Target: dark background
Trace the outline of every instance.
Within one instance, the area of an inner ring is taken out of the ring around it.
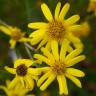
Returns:
[[[69,95],[67,96],[96,96],[96,16],[94,16],[93,12],[87,12],[88,5],[90,0],[0,0],[0,23],[4,22],[10,25],[19,27],[20,28],[24,31],[26,31],[27,35],[31,32],[29,28],[28,30],[27,24],[31,22],[42,21],[46,21],[45,17],[44,17],[42,12],[40,8],[41,3],[44,2],[48,5],[52,12],[53,14],[54,12],[54,10],[58,1],[62,1],[62,7],[65,3],[67,1],[71,4],[71,7],[67,15],[67,17],[68,17],[74,14],[79,14],[81,18],[79,22],[88,21],[91,28],[90,35],[87,37],[82,37],[81,39],[84,44],[84,50],[83,54],[85,54],[87,58],[82,62],[81,63],[76,65],[75,67],[82,70],[86,73],[86,75],[83,79],[82,77],[81,80],[83,88],[81,89],[74,85],[71,81],[67,80],[68,82]],[[0,85],[5,85],[5,81],[8,79],[12,80],[11,79],[15,76],[12,76],[11,74],[4,70],[4,65],[13,66],[12,59],[10,56],[10,50],[8,40],[9,42],[9,37],[1,32],[0,33]],[[40,88],[35,88],[32,93],[33,93],[37,96],[59,96],[58,91],[58,86],[56,82],[55,82],[51,85],[50,85],[44,94],[40,94],[43,93],[38,89]],[[17,44],[15,51],[16,51],[17,55],[20,54],[25,58],[28,58],[27,53],[23,50],[25,50],[23,45],[21,44]],[[0,91],[0,96],[5,96],[3,91]]]

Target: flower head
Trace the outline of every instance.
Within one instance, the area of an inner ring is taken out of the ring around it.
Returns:
[[[89,3],[88,12],[94,12],[96,15],[96,0],[89,0],[90,2]]]
[[[12,89],[8,89],[8,87],[11,81],[7,80],[6,83],[7,86],[4,86],[0,85],[0,89],[3,89],[5,92],[7,96],[26,96],[26,94],[30,91],[28,89],[24,88],[19,84],[13,88]]]
[[[85,56],[83,55],[78,55],[82,52],[81,51],[80,49],[76,49],[72,51],[72,52],[68,54],[67,49],[68,51],[68,40],[66,39],[65,38],[61,47],[60,53],[59,55],[59,50],[58,43],[55,41],[53,41],[52,50],[52,52],[48,51],[48,49],[44,48],[41,49],[42,53],[43,51],[44,56],[40,54],[35,54],[34,57],[35,58],[40,61],[45,63],[49,66],[46,66],[42,68],[41,67],[41,72],[42,70],[43,74],[40,78],[37,83],[37,86],[40,87],[41,90],[45,90],[57,77],[57,79],[59,86],[60,94],[64,94],[66,95],[68,94],[68,90],[66,80],[65,76],[66,77],[74,82],[77,86],[81,88],[81,84],[78,78],[77,80],[77,77],[83,77],[85,74],[81,71],[77,69],[71,67],[74,65],[85,59]]]
[[[14,48],[17,42],[28,42],[30,40],[28,38],[24,37],[25,35],[25,33],[21,32],[21,30],[16,27],[8,26],[6,26],[0,25],[0,30],[7,35],[9,35],[11,38],[9,42],[11,46],[11,48]]]
[[[6,70],[10,72],[10,73],[15,75],[15,77],[9,85],[8,88],[10,88],[8,89],[13,88],[20,83],[23,87],[31,90],[34,88],[34,80],[33,79],[37,80],[38,78],[37,74],[38,76],[39,74],[38,69],[30,67],[30,65],[31,67],[33,63],[32,60],[28,59],[17,59],[14,64],[14,68],[10,68],[6,66],[5,67]]]
[[[77,41],[82,47],[81,41],[77,39],[73,39],[76,41],[75,42],[69,37],[73,37],[74,38],[73,32],[76,31],[77,31],[81,28],[80,25],[76,24],[76,22],[80,19],[79,15],[74,15],[67,19],[65,19],[65,15],[66,15],[68,11],[70,6],[69,3],[67,3],[63,6],[62,10],[61,7],[61,3],[59,2],[56,7],[54,17],[52,16],[51,12],[46,4],[43,3],[41,6],[42,11],[44,15],[48,21],[48,23],[40,22],[34,23],[30,23],[29,22],[28,27],[33,29],[37,29],[37,30],[31,33],[29,37],[33,39],[31,39],[31,44],[34,45],[39,43],[40,41],[40,44],[39,44],[37,49],[46,44],[46,47],[50,46],[50,43],[54,40],[56,40],[60,45],[63,41],[65,37],[66,38],[71,42],[76,44]],[[61,11],[59,10],[61,9]],[[75,47],[77,47],[76,45]]]

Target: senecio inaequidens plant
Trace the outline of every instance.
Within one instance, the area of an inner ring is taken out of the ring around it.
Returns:
[[[11,37],[10,38],[9,42],[10,44],[10,48],[13,49],[16,47],[16,43],[18,42],[20,43],[24,43],[28,50],[29,47],[30,48],[35,52],[37,53],[28,59],[21,58],[17,58],[14,62],[14,64],[13,68],[11,68],[7,66],[5,66],[6,71],[7,71],[14,75],[14,76],[13,80],[7,80],[6,82],[7,86],[0,85],[0,89],[4,90],[8,96],[27,96],[27,93],[33,90],[36,84],[43,91],[47,89],[54,80],[57,80],[59,93],[61,95],[68,95],[68,90],[66,77],[67,78],[69,79],[80,88],[82,87],[81,83],[78,78],[79,77],[84,77],[85,73],[77,69],[73,68],[75,64],[76,64],[85,59],[85,55],[80,55],[82,52],[84,47],[83,46],[82,42],[78,36],[77,36],[79,31],[79,34],[82,28],[81,24],[76,23],[78,22],[80,18],[77,14],[65,19],[65,17],[70,7],[70,3],[66,3],[61,9],[61,4],[59,1],[55,9],[54,15],[52,15],[52,14],[48,7],[45,3],[41,4],[41,9],[45,17],[48,21],[46,22],[33,22],[28,24],[28,27],[34,29],[35,31],[30,34],[29,33],[29,37],[26,37],[26,32],[22,32],[19,28],[10,26],[8,25],[0,25],[0,31]],[[35,47],[37,44],[37,48],[33,48],[35,44]],[[36,96],[31,94],[30,96]]]

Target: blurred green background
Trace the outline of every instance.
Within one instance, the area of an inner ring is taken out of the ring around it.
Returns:
[[[30,34],[31,30],[27,28],[27,24],[31,22],[38,21],[44,21],[46,20],[40,8],[41,3],[44,2],[49,6],[53,14],[54,12],[54,10],[58,1],[60,1],[62,2],[62,6],[68,1],[71,5],[71,7],[67,15],[67,17],[68,17],[74,14],[79,14],[81,17],[80,22],[82,22],[86,20],[89,22],[91,29],[90,35],[87,37],[82,37],[81,39],[84,44],[84,50],[83,54],[85,54],[87,58],[82,62],[81,63],[76,65],[77,68],[83,70],[86,74],[87,75],[83,78],[81,78],[83,88],[82,89],[78,88],[72,82],[68,80],[69,95],[67,96],[96,96],[96,16],[93,15],[93,12],[87,12],[88,4],[89,4],[89,0],[0,0],[0,23],[2,19],[2,21],[5,22],[10,25],[19,27],[20,28],[28,34]],[[6,83],[4,82],[8,79],[12,79],[13,77],[11,74],[4,70],[4,67],[5,65],[12,66],[12,59],[10,55],[11,50],[10,50],[8,41],[9,39],[9,37],[1,32],[0,33],[0,85]],[[38,89],[40,88],[36,88],[31,92],[34,94],[36,94],[36,96],[59,96],[58,91],[58,86],[56,82],[54,82],[51,86],[50,85],[44,94],[40,94],[43,93]],[[17,44],[16,49],[16,54],[21,53],[22,57],[27,58],[28,58],[23,45],[21,44]],[[0,91],[0,96],[6,96],[3,91]]]

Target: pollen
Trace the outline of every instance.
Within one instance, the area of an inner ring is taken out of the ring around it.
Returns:
[[[16,29],[12,30],[12,32],[11,37],[15,40],[17,41],[21,39],[22,38],[22,34],[20,30],[18,29],[14,30]]]
[[[17,75],[21,76],[25,76],[27,73],[27,67],[23,64],[19,66],[16,68],[16,71]]]
[[[53,22],[49,22],[49,24],[48,28],[47,33],[50,39],[56,39],[58,41],[62,40],[65,34],[65,28],[62,22],[56,21],[51,21]]]
[[[52,70],[55,74],[60,75],[65,73],[66,69],[66,67],[64,63],[62,62],[55,62],[53,66],[52,65]]]

